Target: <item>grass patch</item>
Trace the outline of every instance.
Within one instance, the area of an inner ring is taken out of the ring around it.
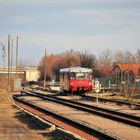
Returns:
[[[103,98],[115,100],[126,101],[131,102],[140,103],[140,94],[139,96],[135,95],[131,97],[126,97],[118,95],[113,95],[115,96],[107,96],[103,97]]]
[[[18,111],[15,116],[15,118],[19,120],[21,122],[27,125],[28,127],[29,128],[35,130],[48,130],[42,133],[38,133],[44,136],[45,138],[46,136],[48,140],[81,140],[79,139],[74,137],[72,134],[66,133],[58,129],[57,129],[53,131],[49,131],[50,126],[45,123],[42,122],[38,119],[23,111]]]
[[[48,140],[81,140],[68,133],[66,133],[58,129],[55,130],[55,131],[48,133],[43,133],[42,135],[48,138]]]
[[[30,129],[39,130],[44,130],[50,127],[51,126],[49,126],[46,124],[42,122],[38,119],[28,114],[23,111],[19,111],[18,113],[17,111],[15,118],[19,120],[21,122],[27,125]]]

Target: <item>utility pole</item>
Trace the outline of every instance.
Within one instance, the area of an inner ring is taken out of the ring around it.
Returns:
[[[45,48],[45,52],[44,65],[44,87],[46,87],[46,50]]]
[[[8,90],[10,90],[10,35],[8,35]]]
[[[3,70],[4,72],[4,68],[6,60],[6,50],[4,44],[3,47]]]
[[[13,69],[13,37],[11,40],[11,76],[13,76],[13,71],[12,73]]]
[[[18,63],[18,41],[19,37],[17,35],[16,46],[16,79],[18,77],[17,73],[18,69],[17,71]]]

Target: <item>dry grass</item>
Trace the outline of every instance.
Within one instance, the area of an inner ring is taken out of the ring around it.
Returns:
[[[46,140],[43,136],[39,135],[36,133],[32,133],[30,129],[23,124],[17,120],[15,116],[16,114],[19,110],[13,107],[13,102],[14,102],[12,98],[11,93],[5,92],[7,91],[2,90],[0,93],[0,140],[31,140]]]
[[[111,99],[124,101],[133,102],[140,103],[140,94],[134,94],[134,95],[130,97],[126,97],[119,95],[115,95],[111,96],[113,95],[109,95],[101,96],[104,98]]]
[[[8,79],[6,78],[0,77],[0,92],[2,88],[3,89],[7,89],[8,85]]]
[[[41,122],[41,121],[26,113],[13,106],[14,101],[13,101],[11,93],[6,92],[8,91],[2,90],[0,92],[0,140],[59,140],[63,139],[72,140],[78,140],[71,135],[65,133],[56,129],[55,131],[50,131],[50,126],[46,125],[46,124]]]

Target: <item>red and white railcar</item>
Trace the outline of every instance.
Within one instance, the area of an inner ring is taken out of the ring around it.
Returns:
[[[60,69],[60,90],[65,91],[71,93],[76,92],[80,93],[84,93],[88,91],[91,91],[92,89],[92,69],[81,67],[69,67],[71,68],[66,68]]]

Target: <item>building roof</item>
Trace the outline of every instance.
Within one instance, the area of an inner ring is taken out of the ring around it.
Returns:
[[[122,70],[120,71],[125,71],[132,70],[135,75],[137,76],[138,74],[139,69],[140,71],[140,64],[118,64],[117,66]]]

